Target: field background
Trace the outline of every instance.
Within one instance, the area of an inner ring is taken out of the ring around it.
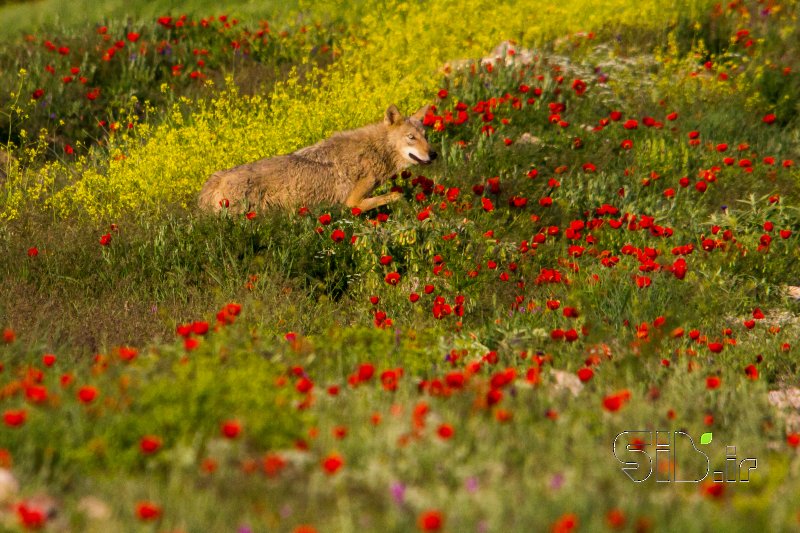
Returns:
[[[393,1],[305,2],[206,2],[43,1],[0,4],[0,414],[0,529],[62,531],[661,531],[791,531],[800,528],[800,398],[796,285],[800,285],[800,63],[797,2],[620,1],[410,3]],[[355,213],[340,206],[312,206],[307,210],[210,216],[195,209],[197,192],[213,171],[310,145],[332,133],[379,120],[392,102],[407,114],[430,102],[428,137],[442,157],[431,167],[413,167],[383,186],[404,192],[404,199],[377,212]],[[659,455],[645,438],[654,473],[644,484],[629,481],[611,450],[616,435],[629,430],[685,431],[719,470],[728,445],[759,462],[748,483],[659,483],[656,476],[692,476],[699,466],[686,442],[674,442],[672,456]]]

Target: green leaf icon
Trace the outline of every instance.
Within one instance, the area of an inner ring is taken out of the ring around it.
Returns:
[[[709,444],[712,440],[712,433],[708,432],[701,435],[700,442],[701,445]]]

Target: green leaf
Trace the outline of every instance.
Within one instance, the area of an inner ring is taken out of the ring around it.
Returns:
[[[705,445],[705,444],[709,444],[712,440],[712,433],[708,432],[703,434],[702,433],[700,440],[700,444]]]

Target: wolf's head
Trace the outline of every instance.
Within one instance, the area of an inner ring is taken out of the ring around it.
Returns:
[[[403,117],[395,105],[391,105],[385,112],[384,123],[387,127],[389,141],[396,151],[400,158],[407,166],[415,164],[429,164],[437,158],[437,153],[433,151],[425,136],[422,121],[430,106],[426,105],[409,117]]]

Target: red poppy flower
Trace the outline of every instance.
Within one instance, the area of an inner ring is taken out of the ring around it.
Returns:
[[[278,454],[273,453],[269,453],[264,456],[262,464],[264,472],[268,477],[274,477],[279,474],[282,469],[286,466],[286,460]]]
[[[8,410],[4,412],[3,419],[5,424],[10,427],[18,427],[22,426],[25,422],[27,417],[27,413],[23,408],[18,410]]]
[[[441,512],[437,510],[427,510],[420,514],[417,521],[418,528],[422,531],[440,531],[444,525],[444,518]]]
[[[759,375],[759,374],[758,370],[756,366],[752,364],[751,364],[744,368],[744,370],[746,375],[749,379],[753,380],[757,380]]]
[[[560,301],[556,300],[547,300],[546,303],[547,308],[551,310],[557,310],[560,306]]]
[[[446,440],[451,438],[454,434],[454,430],[452,425],[444,423],[440,425],[437,430],[439,437]]]
[[[396,286],[399,282],[401,278],[400,274],[396,272],[391,272],[385,275],[384,281],[388,284],[394,286]]]
[[[709,376],[706,380],[706,388],[710,390],[718,389],[721,384],[721,379],[717,376]]]
[[[96,399],[98,392],[96,388],[92,386],[82,386],[78,391],[77,396],[80,401],[85,404],[92,403]]]
[[[613,529],[619,529],[624,527],[626,520],[624,514],[621,510],[617,509],[611,509],[606,515],[606,522],[609,527]]]
[[[712,343],[708,343],[708,347],[711,352],[715,353],[719,353],[723,350],[724,346],[723,343],[717,342],[710,342]]]
[[[306,377],[301,377],[301,379],[297,381],[295,387],[298,392],[302,394],[306,394],[312,390],[314,385],[312,380]]]
[[[229,420],[221,423],[221,432],[224,437],[230,439],[236,439],[240,435],[242,427],[240,422],[236,420]]]
[[[578,524],[578,518],[574,513],[568,513],[561,516],[552,526],[551,532],[556,533],[567,533],[571,532],[577,528]]]
[[[41,385],[28,385],[25,389],[25,394],[27,399],[34,403],[42,403],[46,401],[48,397],[47,388]]]
[[[583,367],[578,370],[577,374],[579,378],[582,382],[587,382],[593,378],[594,374],[593,370],[587,367]]]
[[[162,446],[162,442],[160,438],[156,436],[152,435],[147,435],[142,437],[140,441],[140,449],[143,454],[152,454],[159,450]]]
[[[337,229],[333,230],[331,234],[331,238],[335,243],[339,243],[343,241],[345,237],[345,234],[343,230],[337,228]]]
[[[370,363],[366,363],[359,365],[357,372],[358,379],[362,382],[369,381],[373,376],[375,371],[375,367]]]
[[[116,349],[117,354],[121,360],[128,362],[132,361],[136,358],[138,354],[138,350],[136,348],[125,346],[121,346]]]
[[[700,490],[703,496],[713,499],[719,499],[724,495],[725,489],[724,483],[718,483],[708,480],[700,485]]]
[[[20,523],[24,528],[34,530],[43,528],[45,526],[47,517],[44,511],[38,508],[25,503],[22,503],[17,506],[17,513]]]
[[[764,123],[769,125],[774,123],[776,119],[776,115],[772,114],[767,114],[761,119]]]
[[[147,501],[141,501],[136,504],[136,514],[137,518],[143,521],[153,521],[158,519],[162,514],[162,508],[154,503]]]
[[[344,465],[344,461],[341,456],[335,453],[330,453],[322,462],[322,466],[325,471],[328,475],[332,475],[336,473]]]
[[[630,398],[630,391],[625,389],[606,396],[603,400],[603,407],[610,412],[614,412],[619,410]]]

